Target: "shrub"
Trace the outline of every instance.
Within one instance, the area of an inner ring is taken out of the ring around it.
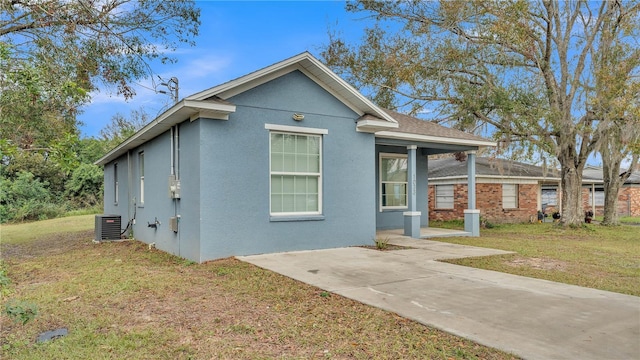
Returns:
[[[42,182],[29,172],[19,172],[14,180],[12,180],[0,177],[0,218],[0,222],[32,220],[40,220],[58,216],[66,211],[65,207],[54,203],[46,181]]]
[[[71,200],[73,207],[83,208],[96,206],[101,203],[103,190],[103,170],[96,165],[83,163],[73,171],[71,177],[65,185],[65,195]]]

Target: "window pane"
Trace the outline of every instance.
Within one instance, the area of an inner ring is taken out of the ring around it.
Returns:
[[[381,158],[382,174],[382,181],[396,181],[407,182],[407,158]]]
[[[318,155],[320,154],[320,137],[318,136],[312,136],[308,137],[308,152],[309,154]]]
[[[283,144],[283,134],[272,133],[271,136],[271,152],[274,153],[282,153],[284,145]]]
[[[297,153],[295,163],[296,161],[295,170],[297,172],[308,172],[308,157],[305,153],[305,155],[298,154]]]
[[[282,171],[289,172],[295,172],[296,163],[295,162],[296,158],[295,154],[292,154],[286,153],[284,154],[283,155],[283,162]]]
[[[271,212],[282,212],[282,196],[278,194],[279,195],[272,194],[271,199]]]
[[[291,154],[295,154],[296,150],[296,136],[294,135],[286,134],[282,134],[283,138],[284,145],[283,148],[283,152]]]
[[[274,194],[281,194],[282,192],[283,181],[282,180],[282,176],[272,176],[271,179],[271,193]]]
[[[382,196],[383,206],[406,206],[406,184],[401,184],[387,183],[382,185]]]
[[[503,193],[502,197],[503,201],[503,208],[517,208],[518,206],[517,190],[518,188],[517,184],[503,184],[502,189]]]
[[[286,194],[282,196],[282,204],[283,202],[282,208],[282,212],[295,212],[295,203],[294,201],[295,199],[293,194]]]
[[[454,189],[453,185],[436,185],[435,190],[435,199],[436,205],[435,203],[436,208],[443,209],[454,209]]]
[[[296,136],[296,153],[299,154],[306,154],[308,153],[307,142],[307,136]]]
[[[294,176],[282,176],[283,181],[282,192],[284,194],[294,194],[295,191]]]

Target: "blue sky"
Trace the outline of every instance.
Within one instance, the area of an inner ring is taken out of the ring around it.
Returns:
[[[328,34],[331,29],[338,30],[352,41],[360,38],[367,23],[362,14],[346,13],[344,1],[200,1],[196,3],[201,9],[201,26],[196,46],[178,49],[174,54],[179,62],[167,65],[152,63],[151,67],[155,74],[167,79],[175,75],[179,80],[179,94],[181,98],[246,74],[305,51],[319,56],[321,46],[328,43]],[[131,110],[143,108],[153,119],[171,104],[170,96],[154,93],[152,79],[141,79],[136,87],[136,96],[128,101],[105,89],[93,94],[92,101],[78,118],[83,123],[81,130],[83,136],[97,136],[114,114],[119,113],[128,116]]]

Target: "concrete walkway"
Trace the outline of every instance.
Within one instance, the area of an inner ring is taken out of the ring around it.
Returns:
[[[517,355],[526,359],[640,359],[640,297],[632,296],[495,272],[470,268],[438,262],[437,259],[504,254],[504,251],[398,237],[391,241],[417,248],[381,252],[357,247],[237,257],[241,260],[358,301],[390,311],[419,322]]]

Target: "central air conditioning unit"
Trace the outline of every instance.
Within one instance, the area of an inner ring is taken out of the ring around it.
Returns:
[[[95,216],[95,241],[114,240],[119,240],[121,237],[121,215],[107,215],[101,214]]]

